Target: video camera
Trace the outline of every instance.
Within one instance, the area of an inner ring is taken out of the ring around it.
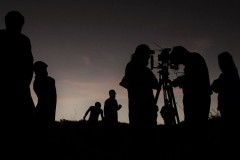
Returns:
[[[166,73],[168,74],[168,68],[170,68],[176,70],[178,69],[178,65],[174,64],[173,65],[170,61],[170,54],[171,48],[164,48],[158,51],[160,51],[160,54],[158,54],[158,65],[156,68],[154,65],[154,58],[152,54],[151,57],[151,69],[158,68],[156,69],[160,69],[160,73],[165,74],[163,73],[167,74]]]

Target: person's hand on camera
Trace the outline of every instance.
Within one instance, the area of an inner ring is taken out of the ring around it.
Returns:
[[[182,86],[184,82],[184,76],[180,77],[178,77],[171,82],[172,86],[174,87],[178,87],[182,88]]]
[[[175,79],[171,81],[171,85],[174,87],[177,87],[178,86],[178,82],[177,81],[179,80]]]

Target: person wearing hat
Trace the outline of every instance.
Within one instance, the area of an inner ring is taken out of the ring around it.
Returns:
[[[152,127],[157,125],[157,114],[158,108],[154,102],[154,98],[153,89],[158,89],[158,81],[153,72],[147,67],[151,54],[154,54],[154,51],[150,49],[148,45],[144,44],[141,44],[136,47],[135,51],[132,55],[130,62],[126,66],[125,70],[125,74],[121,82],[120,81],[120,86],[126,88],[128,92],[128,103],[129,114],[128,112],[129,120],[129,124],[134,126],[141,127],[139,126],[146,127]]]
[[[134,53],[132,54],[130,62],[127,63],[125,70],[125,74],[123,78],[119,85],[127,89],[128,95],[128,115],[130,128],[129,149],[129,159],[135,159],[144,157],[148,158],[156,152],[155,141],[156,143],[156,137],[155,130],[157,126],[157,118],[158,108],[155,102],[153,91],[155,88],[157,91],[159,84],[157,78],[148,66],[150,55],[154,53],[154,51],[150,49],[148,45],[144,44],[139,44],[136,48]]]
[[[37,104],[36,107],[36,119],[38,124],[43,124],[44,126],[48,126],[53,124],[55,121],[55,116],[57,100],[57,95],[56,90],[55,81],[52,77],[48,76],[48,72],[47,69],[48,65],[45,63],[41,61],[36,61],[38,62],[35,62],[33,67],[35,75],[35,78],[33,84],[33,88],[38,98]]]

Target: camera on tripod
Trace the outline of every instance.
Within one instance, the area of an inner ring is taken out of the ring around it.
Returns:
[[[154,58],[152,54],[151,57],[151,70],[155,68],[160,69],[159,72],[160,73],[163,75],[167,75],[169,74],[168,71],[169,68],[176,70],[178,70],[178,65],[174,64],[173,65],[170,61],[170,54],[171,48],[164,48],[158,51],[161,51],[159,55],[158,53],[158,65],[156,68],[154,65]]]
[[[151,57],[151,70],[155,68],[159,69],[158,74],[159,72],[159,84],[160,82],[163,89],[164,102],[164,106],[169,106],[167,107],[173,109],[173,111],[174,115],[167,115],[170,117],[174,117],[174,119],[173,121],[171,120],[172,123],[175,124],[180,122],[177,110],[175,99],[171,83],[171,81],[169,78],[169,74],[168,70],[169,68],[177,70],[178,69],[178,65],[174,64],[171,64],[170,60],[170,56],[171,48],[164,48],[160,50],[160,54],[158,54],[158,66],[155,67],[154,64],[154,58],[152,54]],[[156,91],[155,102],[157,102],[160,92],[160,88]]]

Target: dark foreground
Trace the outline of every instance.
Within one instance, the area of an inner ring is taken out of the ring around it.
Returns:
[[[42,129],[39,128],[28,137],[19,141],[17,140],[5,147],[6,151],[10,151],[7,156],[16,158],[49,160],[128,160],[143,159],[176,160],[185,159],[183,160],[194,159],[226,159],[232,159],[229,157],[239,155],[234,151],[232,151],[232,142],[236,137],[232,138],[228,142],[228,138],[224,134],[222,127],[218,118],[209,120],[208,132],[206,137],[202,136],[194,137],[189,138],[189,135],[182,125],[182,123],[170,128],[160,124],[154,131],[140,130],[132,130],[128,124],[120,123],[113,128],[107,127],[103,124],[101,122],[94,127],[89,126],[86,122],[68,121],[64,120],[56,123],[55,126],[47,130]]]

